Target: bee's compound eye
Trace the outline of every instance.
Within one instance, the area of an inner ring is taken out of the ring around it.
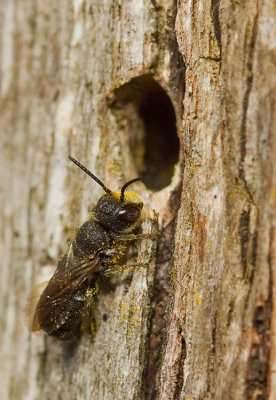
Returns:
[[[124,209],[119,212],[118,219],[124,222],[135,222],[139,218],[141,211],[137,206],[133,205],[127,205],[129,206],[125,206]]]

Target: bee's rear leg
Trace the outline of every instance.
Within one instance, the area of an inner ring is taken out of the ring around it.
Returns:
[[[98,325],[97,327],[97,322],[95,316],[95,297],[98,292],[98,285],[96,282],[95,287],[87,289],[86,293],[85,294],[85,301],[83,310],[82,325],[82,330],[91,334],[94,336],[96,332]]]

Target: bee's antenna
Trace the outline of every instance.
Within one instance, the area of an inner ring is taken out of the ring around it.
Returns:
[[[85,167],[79,162],[77,160],[70,156],[67,157],[80,168],[94,180],[103,188],[106,193],[111,194],[112,194],[111,190],[108,189],[100,180]]]
[[[133,183],[137,181],[142,179],[143,178],[139,177],[126,182],[121,189],[120,201],[123,202],[124,200],[124,193],[127,187],[128,186]]]

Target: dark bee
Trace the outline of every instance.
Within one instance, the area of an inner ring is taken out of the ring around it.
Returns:
[[[142,178],[132,179],[124,184],[120,191],[112,192],[95,176],[74,158],[68,158],[96,181],[106,192],[99,200],[91,212],[87,221],[78,228],[68,250],[59,260],[55,273],[49,281],[40,298],[36,307],[31,325],[32,332],[42,330],[48,334],[62,340],[67,340],[79,336],[82,329],[84,315],[96,291],[96,275],[101,274],[107,275],[113,272],[124,270],[125,266],[121,265],[128,248],[128,244],[137,237],[134,233],[141,221],[141,212],[143,204],[139,197],[134,193],[125,193],[126,187]]]

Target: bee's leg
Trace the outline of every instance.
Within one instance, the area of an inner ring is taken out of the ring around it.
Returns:
[[[90,333],[94,336],[95,333],[97,329],[97,324],[94,313],[95,301],[95,297],[98,292],[98,285],[96,282],[95,287],[87,289],[86,293],[85,294],[85,302],[83,311],[82,326],[83,330]]]
[[[134,234],[130,233],[118,235],[117,234],[116,239],[123,241],[131,241],[145,239],[157,239],[159,235],[158,234],[157,232],[150,232],[146,233],[142,233]]]
[[[109,276],[110,275],[118,273],[135,269],[137,267],[141,267],[146,268],[150,265],[146,263],[135,263],[137,264],[119,265],[114,265],[110,268],[106,269],[104,272],[104,274]]]

